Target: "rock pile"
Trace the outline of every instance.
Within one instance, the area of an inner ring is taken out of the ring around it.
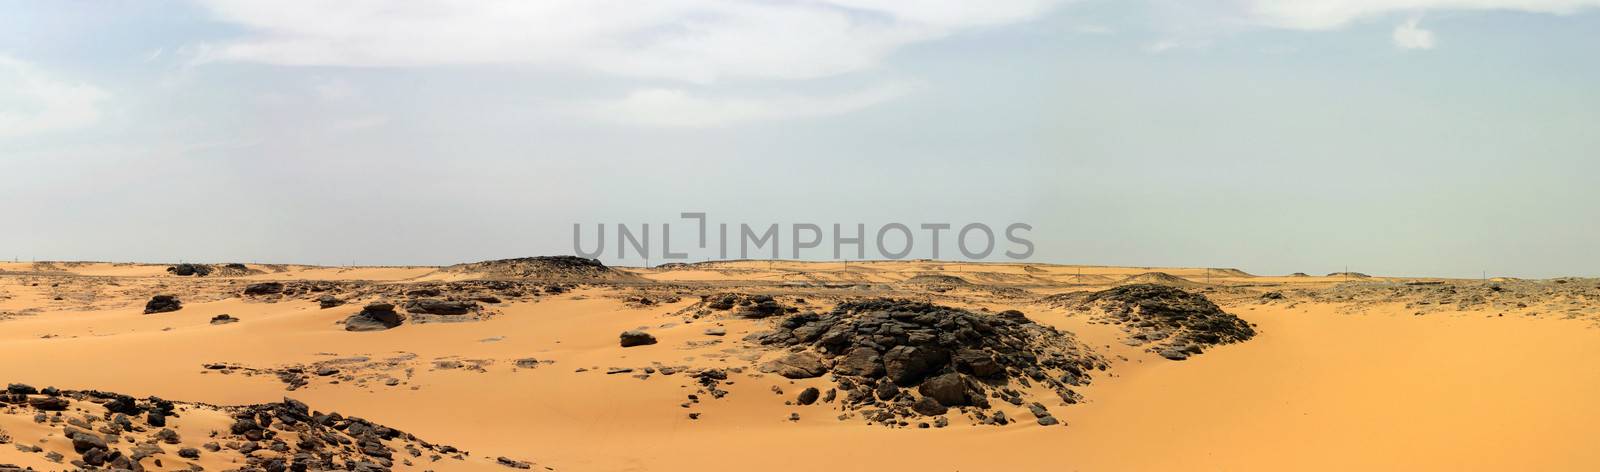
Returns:
[[[201,277],[208,276],[213,270],[212,266],[200,264],[182,263],[167,268],[166,271],[178,276],[190,276]]]
[[[790,352],[763,365],[761,370],[790,378],[809,378],[831,373],[844,397],[843,409],[858,411],[871,422],[902,426],[907,418],[943,415],[955,407],[984,423],[1005,424],[1004,415],[991,409],[990,397],[1020,406],[1024,403],[1020,389],[1040,387],[1053,391],[1065,403],[1076,403],[1080,397],[1071,387],[1088,384],[1092,370],[1107,368],[1105,361],[1077,342],[1071,334],[1033,322],[1020,312],[982,313],[906,300],[878,299],[843,303],[828,313],[803,312],[785,317],[774,330],[752,334],[746,340],[764,345],[788,347]],[[831,400],[834,394],[831,390],[824,399]]]
[[[719,294],[702,296],[702,303],[706,309],[721,311],[733,311],[735,316],[743,318],[758,319],[771,317],[786,313],[798,312],[796,308],[783,305],[770,295],[753,295],[731,294]]]
[[[178,311],[182,308],[181,302],[177,297],[170,295],[155,295],[146,304],[144,310],[144,314],[151,314]]]
[[[279,294],[283,292],[285,287],[283,283],[277,282],[264,282],[247,285],[242,294],[249,296],[257,296]]]
[[[153,463],[162,470],[201,470],[187,461],[218,453],[243,464],[238,470],[267,471],[344,470],[357,471],[388,471],[398,463],[408,466],[449,459],[464,460],[466,453],[449,446],[434,445],[399,430],[354,417],[313,411],[304,403],[286,398],[282,402],[240,407],[224,407],[168,401],[153,396],[141,400],[127,395],[97,391],[66,391],[49,388],[38,391],[26,385],[12,384],[0,397],[0,403],[37,409],[36,421],[61,430],[61,435],[70,441],[77,458],[67,461],[76,469],[141,470]],[[166,427],[167,418],[178,416],[180,411],[185,415],[198,414],[228,415],[233,421],[227,429],[205,437],[189,437]],[[18,449],[28,453],[43,453],[42,448]],[[61,461],[67,457],[55,456],[46,459]],[[82,418],[69,410],[84,412]]]
[[[1245,341],[1257,334],[1249,323],[1224,311],[1204,296],[1170,286],[1151,284],[1135,284],[1089,293],[1082,292],[1046,298],[1051,301],[1082,311],[1099,310],[1110,322],[1120,325],[1130,336],[1130,345],[1152,344],[1149,350],[1171,360],[1182,360],[1192,355],[1202,353],[1205,347]]]

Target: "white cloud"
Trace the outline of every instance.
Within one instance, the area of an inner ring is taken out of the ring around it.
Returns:
[[[581,112],[593,118],[627,124],[669,127],[713,127],[745,122],[826,116],[848,113],[898,98],[910,92],[914,87],[903,84],[892,84],[841,95],[824,97],[789,96],[754,98],[722,98],[695,96],[683,90],[657,88],[636,90],[623,99],[592,103],[582,108]]]
[[[316,95],[320,98],[327,101],[340,101],[347,100],[359,97],[362,93],[355,86],[344,80],[336,79],[326,79],[324,80],[318,80],[311,86]]]
[[[1397,26],[1392,35],[1394,43],[1397,47],[1404,49],[1420,49],[1424,50],[1433,49],[1435,45],[1434,32],[1418,27],[1418,19],[1412,19]]]
[[[89,84],[63,81],[53,77],[26,62],[0,55],[0,138],[24,136],[85,127],[92,125],[100,119],[99,104],[110,95]]]
[[[244,39],[201,47],[202,60],[250,61],[286,65],[402,66],[453,64],[532,64],[583,68],[632,77],[659,78],[706,83],[728,78],[801,79],[831,76],[871,68],[898,48],[972,29],[1029,20],[1064,0],[995,0],[979,2],[956,0],[839,0],[756,2],[731,0],[573,0],[389,1],[285,2],[270,0],[198,0],[220,20],[241,25],[252,33]]]
[[[1159,54],[1177,50],[1198,50],[1207,48],[1211,45],[1209,41],[1185,41],[1173,39],[1163,39],[1146,44],[1142,49],[1148,53],[1155,54]]]
[[[1277,27],[1308,30],[1324,30],[1335,29],[1355,20],[1399,12],[1416,12],[1432,10],[1497,10],[1560,14],[1572,13],[1585,8],[1600,6],[1600,0],[1241,0],[1247,16],[1258,22]]]

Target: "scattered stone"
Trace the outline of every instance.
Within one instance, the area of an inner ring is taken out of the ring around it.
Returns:
[[[500,465],[507,467],[518,469],[531,469],[532,465],[529,463],[524,461],[516,460],[501,456],[496,459],[496,462]]]

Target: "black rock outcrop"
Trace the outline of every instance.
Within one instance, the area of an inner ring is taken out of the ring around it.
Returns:
[[[1106,362],[1078,343],[1071,334],[1033,322],[1019,312],[991,314],[904,300],[880,299],[842,303],[829,313],[804,312],[783,317],[774,330],[753,334],[745,339],[760,344],[789,347],[792,351],[763,365],[763,370],[792,378],[816,377],[830,371],[845,397],[844,408],[861,411],[871,421],[895,425],[901,418],[944,414],[949,408],[970,407],[975,417],[988,418],[989,398],[1020,396],[1010,385],[1041,385],[1054,390],[1068,404],[1080,398],[1070,387],[1088,383],[1090,371],[1105,368]]]

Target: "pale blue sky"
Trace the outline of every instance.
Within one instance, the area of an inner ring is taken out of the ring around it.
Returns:
[[[1038,262],[1236,267],[1259,273],[1359,271],[1399,275],[1600,275],[1597,250],[1600,158],[1600,0],[887,1],[729,2],[340,2],[336,8],[240,0],[185,2],[0,2],[0,212],[0,257],[27,259],[271,261],[335,264],[428,264],[570,252],[572,223],[678,223],[679,211],[708,211],[713,223],[1031,223]]]

